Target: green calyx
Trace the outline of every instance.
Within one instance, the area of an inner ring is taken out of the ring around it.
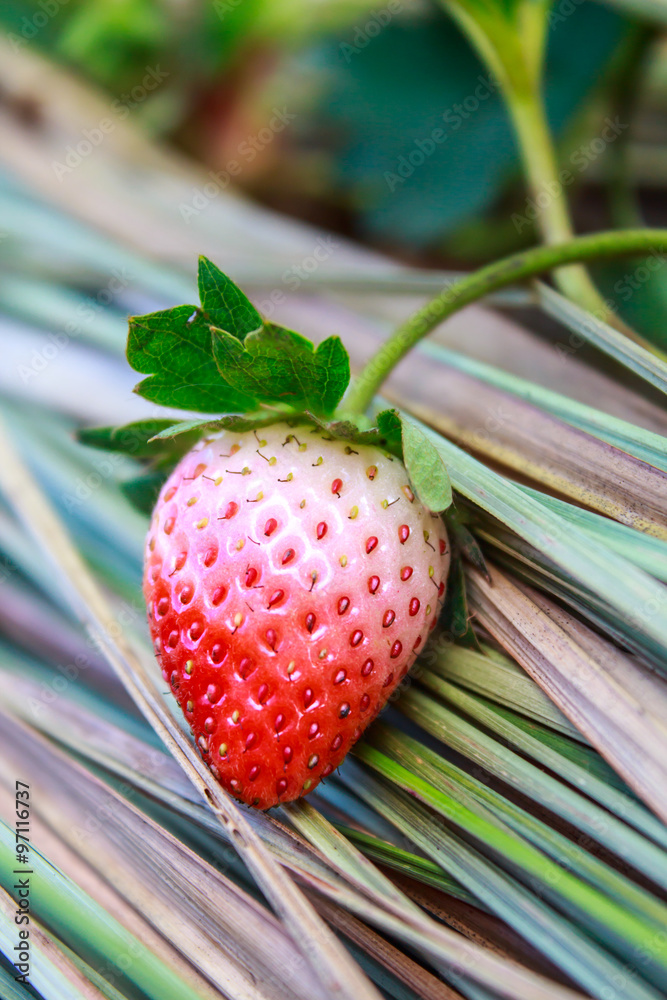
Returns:
[[[122,485],[130,500],[142,510],[151,511],[161,486],[175,465],[202,437],[226,430],[242,433],[277,423],[311,423],[335,438],[355,443],[376,445],[404,460],[415,493],[429,509],[439,513],[451,505],[451,485],[437,452],[413,421],[394,410],[381,411],[373,422],[361,414],[337,412],[350,381],[349,356],[339,337],[332,336],[317,345],[292,330],[264,320],[241,290],[208,259],[200,257],[198,279],[200,306],[184,305],[130,319],[127,356],[132,368],[146,376],[134,390],[152,403],[207,415],[175,422],[170,419],[149,419],[118,427],[95,428],[82,431],[78,439],[88,446],[129,453],[145,465],[141,475]]]
[[[320,417],[332,416],[350,380],[349,358],[339,338],[331,337],[315,348],[312,342],[294,332],[276,324],[265,322],[241,290],[210,261],[201,257],[198,278],[201,306],[185,305],[131,319],[126,356],[134,369],[149,376],[135,388],[138,393],[154,403],[209,414],[257,414],[260,419],[263,411],[278,409],[283,415],[308,410]]]

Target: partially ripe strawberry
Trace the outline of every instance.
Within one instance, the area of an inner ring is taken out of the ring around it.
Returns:
[[[403,463],[374,447],[344,444],[309,426],[294,428],[282,423],[257,432],[223,433],[198,444],[171,473],[156,505],[146,547],[144,588],[152,636],[162,670],[191,727],[201,754],[223,786],[243,801],[263,809],[298,798],[331,774],[404,677],[436,621],[444,595],[449,562],[447,535],[441,518],[428,512],[413,495]]]

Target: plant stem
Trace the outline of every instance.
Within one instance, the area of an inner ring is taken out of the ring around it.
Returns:
[[[536,223],[546,244],[554,244],[570,240],[575,236],[565,190],[573,178],[572,171],[562,180],[544,105],[542,82],[550,0],[518,0],[507,7],[499,3],[479,4],[470,0],[441,0],[444,6],[460,25],[498,81],[513,124],[526,178],[537,210]],[[618,317],[604,300],[585,267],[576,265],[562,269],[555,279],[563,294],[637,342],[641,339]]]
[[[511,284],[564,265],[590,260],[654,252],[667,253],[667,229],[640,229],[605,232],[579,237],[555,245],[539,246],[487,265],[449,286],[401,325],[367,364],[351,387],[342,408],[347,413],[364,413],[371,403],[377,391],[399,361],[428,333],[456,311],[490,293]]]
[[[556,244],[571,240],[575,235],[570,217],[564,184],[560,179],[558,165],[542,99],[537,92],[507,87],[505,97],[517,134],[519,147],[534,202],[538,210],[537,223],[546,244]],[[576,265],[562,269],[554,279],[563,293],[604,321],[616,323],[616,318],[604,301],[585,267]]]

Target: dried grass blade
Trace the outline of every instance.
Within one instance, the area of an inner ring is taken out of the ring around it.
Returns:
[[[378,1000],[378,994],[289,877],[272,859],[239,808],[215,780],[167,711],[137,658],[122,637],[114,638],[115,624],[104,597],[70,541],[61,523],[12,448],[6,435],[0,426],[0,483],[16,512],[52,559],[70,592],[72,603],[108,658],[136,703],[225,827],[234,845],[288,929],[298,948],[332,997],[345,997],[351,1000]]]
[[[667,438],[640,425],[618,417],[537,383],[513,374],[503,369],[483,362],[445,347],[430,338],[420,345],[420,349],[434,361],[470,375],[498,389],[517,396],[527,402],[533,404],[572,425],[604,440],[663,470],[667,469]],[[563,355],[555,350],[554,355],[559,365],[563,366]],[[616,391],[624,391],[618,385]],[[594,394],[589,397],[598,400]]]
[[[498,712],[478,698],[431,674],[425,673],[423,679],[425,685],[460,711],[491,732],[518,749],[520,753],[545,767],[599,803],[633,827],[667,848],[667,829],[656,817],[632,796],[598,775],[583,762],[573,759],[545,740],[539,738],[513,722],[507,713]]]
[[[456,968],[462,962],[471,976],[491,985],[502,977],[513,1000],[559,1000],[560,994],[554,995],[550,981],[497,958],[495,963],[487,964],[488,953],[447,930],[427,921],[415,930],[406,922],[404,909],[399,908],[394,915],[364,901],[337,876],[318,852],[306,854],[300,848],[303,842],[287,831],[281,825],[258,813],[253,820],[274,855],[308,886],[314,887],[359,916],[414,947],[426,949],[431,961],[448,961]],[[66,744],[70,738],[80,753],[92,754],[92,758],[120,774],[124,778],[214,832],[221,830],[205,810],[193,802],[182,802],[181,795],[192,796],[191,788],[171,757],[162,752],[150,750],[133,737],[126,735],[119,740],[117,731],[101,718],[97,733],[84,711],[73,704],[50,714],[46,708],[40,713],[39,725]],[[12,707],[26,714],[21,695],[30,691],[29,685],[8,675],[8,688]],[[120,760],[126,760],[127,765],[119,770],[113,766],[113,759],[91,748],[105,745]],[[142,767],[157,780],[151,782],[139,779],[129,765]],[[177,787],[180,793],[161,794],[158,780],[166,788]],[[561,1000],[572,1000],[566,992]],[[363,891],[367,898],[369,891],[367,886]]]
[[[325,899],[310,894],[314,905],[329,924],[335,927],[352,941],[380,959],[386,967],[423,1000],[463,1000],[462,996],[415,962],[359,920]]]
[[[604,1000],[611,983],[616,983],[621,965],[589,937],[471,847],[428,809],[417,798],[446,814],[441,795],[430,785],[363,743],[359,748],[359,756],[385,777],[403,787],[394,787],[348,767],[344,777],[346,782],[357,781],[361,795],[426,854],[461,881],[493,911],[564,970],[592,995]],[[622,988],[617,995],[625,1000],[636,1000],[639,995],[656,1000],[657,994],[643,982],[633,981],[633,994]]]
[[[30,982],[41,994],[44,1000],[105,1000],[105,996],[77,967],[44,930],[40,923],[32,916],[30,924]],[[0,887],[0,949],[9,959],[17,942],[17,930],[14,918],[16,911],[16,902],[4,889]],[[17,995],[26,996],[25,986],[16,986]]]
[[[443,365],[434,366],[432,359],[418,353],[411,357],[408,365],[398,367],[388,382],[385,393],[389,398],[467,449],[561,495],[569,497],[612,518],[661,538],[667,538],[667,473],[552,415],[540,407],[459,370]],[[415,385],[419,385],[419,398],[415,393]]]
[[[424,942],[432,937],[434,924],[413,901],[386,876],[374,868],[354,844],[345,837],[323,816],[306,801],[291,804],[285,810],[298,830],[326,856],[330,858],[341,874],[363,891],[364,886],[373,887],[370,895],[412,926],[417,933],[422,932]],[[445,963],[431,953],[431,960],[436,968],[455,985],[466,992],[466,974],[471,966],[465,965],[462,970],[450,963]],[[550,987],[553,1000],[558,996],[559,988],[554,982]],[[369,877],[369,869],[373,869],[372,881]],[[417,944],[418,950],[424,951],[424,947]],[[493,988],[491,983],[484,981],[485,985]],[[429,957],[429,950],[424,953]]]
[[[441,676],[521,713],[573,738],[586,742],[581,733],[536,684],[511,660],[482,643],[480,652],[455,644],[438,642],[437,637],[429,648],[429,656],[419,663],[426,662],[431,670]]]
[[[598,858],[584,847],[562,834],[479,779],[401,731],[380,724],[373,732],[373,745],[392,760],[398,762],[453,797],[457,801],[491,820],[494,816],[500,828],[526,839],[565,868],[592,885],[605,895],[617,911],[619,907],[638,915],[649,929],[667,925],[667,906],[655,896]],[[543,878],[547,884],[546,895],[553,889],[545,870]],[[592,905],[587,916],[596,910]],[[427,731],[438,731],[427,726]]]
[[[112,918],[147,949],[151,955],[174,974],[177,982],[184,982],[189,992],[184,994],[181,988],[177,1000],[184,1000],[184,996],[192,996],[200,1000],[223,1000],[223,995],[164,937],[79,855],[74,852],[35,811],[31,817],[31,828],[35,843],[39,845],[40,851],[77,889],[85,897],[91,898]],[[228,980],[229,992],[233,992],[234,970],[230,969]],[[159,997],[164,997],[163,987]]]
[[[637,632],[667,652],[667,589],[626,560],[593,540],[513,484],[425,425],[420,426],[437,449],[447,468],[454,488],[467,499],[508,527],[571,577],[636,625]],[[645,614],[647,606],[655,609],[653,614]]]
[[[81,856],[199,968],[221,992],[232,991],[239,1000],[320,1000],[328,996],[276,918],[248,895],[109,786],[17,722],[7,720],[0,737],[2,780],[7,783],[11,771],[21,764],[33,791],[34,809],[68,845]]]
[[[469,596],[477,619],[538,684],[626,782],[663,821],[667,823],[667,735],[662,721],[653,715],[650,691],[655,689],[656,704],[665,705],[661,684],[627,658],[613,645],[533,590],[520,588],[494,566],[492,587],[473,569],[468,572]]]
[[[539,281],[536,284],[540,303],[547,314],[561,322],[585,341],[595,346],[663,392],[667,393],[667,365],[662,358],[650,352],[552,288]]]
[[[522,489],[600,543],[605,545],[662,582],[667,584],[667,544],[662,540],[631,528],[625,525],[547,494],[536,491],[524,485]]]

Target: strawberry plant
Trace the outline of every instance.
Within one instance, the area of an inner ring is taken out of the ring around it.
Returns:
[[[435,626],[445,597],[451,552],[442,514],[452,505],[452,490],[440,449],[414,420],[394,409],[380,410],[372,421],[366,414],[379,387],[397,362],[446,315],[482,294],[555,265],[642,248],[656,236],[640,231],[623,235],[601,234],[551,248],[540,248],[480,270],[430,303],[383,345],[350,388],[350,360],[339,337],[329,337],[317,346],[294,331],[264,320],[238,286],[205,257],[199,260],[199,306],[185,305],[130,319],[127,355],[132,366],[146,377],[135,390],[151,402],[207,414],[179,422],[156,418],[118,428],[97,428],[80,433],[84,444],[127,451],[146,460],[146,474],[124,485],[134,503],[152,513],[144,559],[144,592],[155,655],[193,733],[200,754],[227,791],[243,801],[263,809],[301,797],[334,771],[401,682]],[[453,575],[455,636],[468,631],[459,570]],[[458,539],[465,530],[455,515],[451,529]]]
[[[200,307],[182,306],[131,320],[127,354],[132,367],[147,375],[136,391],[153,402],[219,416],[177,423],[167,420],[83,432],[86,443],[144,453],[151,466],[146,478],[128,485],[131,497],[154,508],[145,551],[144,593],[156,656],[207,763],[229,792],[262,809],[297,798],[331,774],[404,677],[435,626],[445,593],[450,557],[447,533],[440,514],[452,503],[450,483],[438,452],[414,423],[393,410],[381,411],[374,422],[352,411],[338,412],[350,379],[349,358],[339,338],[331,336],[317,347],[297,333],[264,321],[239,288],[204,257],[199,266]]]
[[[125,314],[189,299],[192,245],[208,246],[258,298],[312,248],[312,230],[276,240],[276,218],[223,192],[184,230],[165,194],[165,152],[143,159],[114,132],[76,175],[76,220],[46,206],[24,185],[31,175],[46,189],[44,152],[63,132],[48,129],[49,95],[41,124],[8,104],[5,130],[17,119],[22,179],[0,178],[7,232],[0,235],[11,272],[0,288],[0,324],[6,356],[0,398],[0,491],[1,767],[6,794],[0,818],[0,996],[25,993],[16,975],[18,879],[30,881],[30,993],[52,1000],[79,998],[378,1000],[380,996],[659,1000],[667,985],[667,729],[667,438],[665,361],[602,320],[581,267],[596,259],[651,254],[627,267],[631,288],[650,281],[667,248],[666,230],[626,230],[572,239],[549,208],[543,218],[545,245],[496,261],[443,288],[441,274],[403,269],[345,250],[284,302],[283,321],[308,309],[321,330],[339,316],[349,354],[337,336],[316,344],[262,317],[231,280],[202,258],[199,302],[133,318],[126,356],[141,376],[138,399],[126,398]],[[522,93],[525,136],[540,96],[544,3],[460,0],[479,51],[492,61],[508,101]],[[420,343],[443,319],[490,293],[516,309],[509,324],[481,308]],[[554,346],[520,323],[526,304],[561,324]],[[403,307],[399,294],[436,294],[390,334],[384,323]],[[101,454],[72,440],[76,428],[113,420],[124,406],[128,424],[83,431],[81,440],[119,455]],[[133,280],[108,304],[106,277],[125,265]],[[536,124],[530,169],[552,167]],[[520,284],[548,271],[570,297],[543,283]],[[405,360],[387,389],[394,409],[378,397],[386,378]],[[7,50],[8,74],[23,79],[20,61]],[[120,162],[133,184],[109,186]],[[94,278],[102,290],[93,304],[82,292]],[[170,184],[187,174],[179,155]],[[392,708],[368,725],[389,696]]]

